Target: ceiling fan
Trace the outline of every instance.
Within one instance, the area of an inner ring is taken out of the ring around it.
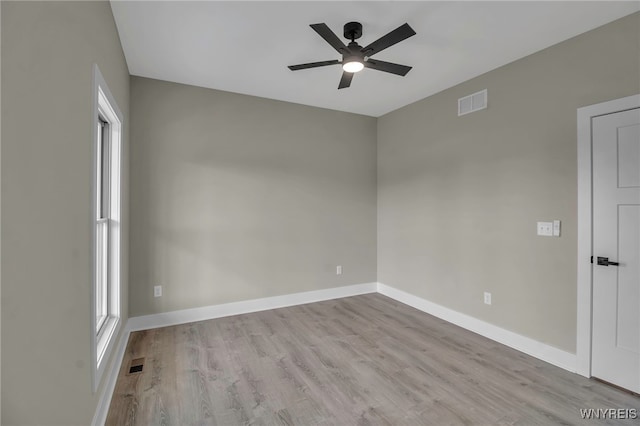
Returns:
[[[342,56],[342,60],[332,60],[287,66],[292,71],[338,64],[342,64],[343,72],[338,89],[346,88],[350,86],[354,73],[361,71],[365,67],[402,76],[406,75],[413,67],[372,59],[371,56],[416,34],[414,30],[406,23],[363,48],[354,41],[362,36],[362,25],[358,22],[350,22],[344,25],[344,37],[351,40],[347,47],[330,28],[324,23],[313,24],[309,25]]]

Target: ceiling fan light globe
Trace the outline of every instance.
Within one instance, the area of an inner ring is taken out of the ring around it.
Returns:
[[[343,65],[343,69],[345,72],[354,73],[361,71],[364,67],[363,63],[359,61],[348,61],[350,62],[345,62]]]

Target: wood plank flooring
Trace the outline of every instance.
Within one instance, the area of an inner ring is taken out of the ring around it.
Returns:
[[[111,403],[106,425],[493,425],[612,424],[639,425],[640,420],[582,420],[579,409],[592,408],[636,409],[640,415],[640,398],[558,368],[426,314],[377,293],[335,300],[132,333]],[[145,357],[143,373],[127,375],[130,360]]]

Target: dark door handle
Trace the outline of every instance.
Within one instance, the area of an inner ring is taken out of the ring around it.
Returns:
[[[609,261],[609,258],[607,257],[597,257],[597,264],[603,266],[617,266],[620,264],[617,262]]]

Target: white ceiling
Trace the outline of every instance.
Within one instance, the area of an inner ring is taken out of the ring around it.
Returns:
[[[135,75],[372,116],[377,117],[554,44],[639,10],[640,2],[534,2],[320,1],[225,1],[112,1],[112,7],[130,73]],[[406,78],[367,69],[355,75],[350,89],[336,90],[342,71],[339,65],[292,72],[286,65],[335,59],[340,59],[338,53],[310,28],[309,24],[324,22],[342,39],[342,26],[351,20],[363,23],[363,35],[359,42],[363,47],[407,21],[418,34],[377,54],[373,58],[413,66]]]

